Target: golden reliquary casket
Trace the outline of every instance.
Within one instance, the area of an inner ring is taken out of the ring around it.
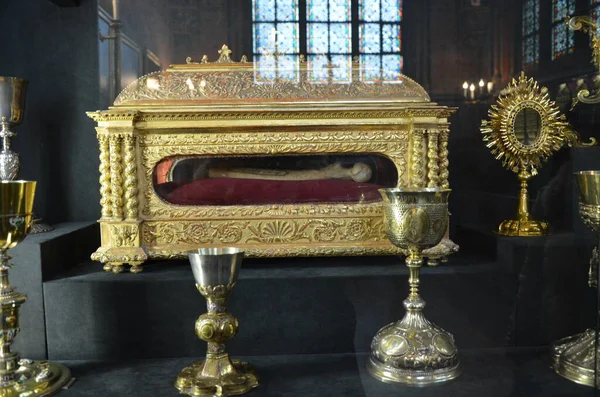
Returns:
[[[421,86],[403,75],[391,76],[367,70],[358,61],[349,61],[347,65],[312,65],[302,57],[285,67],[274,62],[233,62],[225,45],[218,61],[173,65],[168,70],[145,75],[123,90],[108,110],[87,113],[95,121],[100,150],[101,246],[91,257],[105,264],[105,270],[120,272],[130,263],[132,272],[142,271],[141,264],[149,259],[185,258],[188,251],[201,247],[234,246],[243,248],[247,255],[256,257],[400,254],[400,250],[389,243],[384,231],[381,201],[378,189],[384,187],[448,187],[448,117],[455,109],[436,105]],[[433,260],[444,257],[458,248],[448,238],[428,253]]]

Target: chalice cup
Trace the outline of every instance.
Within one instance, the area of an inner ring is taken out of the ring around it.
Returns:
[[[371,345],[371,352],[367,362],[367,371],[380,381],[391,383],[401,383],[419,386],[425,386],[442,383],[455,378],[460,374],[459,362],[453,336],[427,320],[422,313],[426,303],[419,294],[419,280],[421,267],[424,262],[422,251],[438,244],[445,234],[448,224],[448,205],[449,189],[424,188],[420,189],[394,189],[379,189],[383,197],[384,217],[384,225],[388,238],[393,244],[407,252],[406,263],[409,269],[409,283],[410,291],[407,299],[403,302],[406,312],[403,319],[383,327],[375,336]]]
[[[551,348],[553,359],[553,368],[560,375],[579,384],[600,388],[597,379],[596,373],[600,368],[600,361],[598,356],[595,352],[597,348],[596,333],[593,329],[587,329],[582,333],[570,336],[556,341]],[[579,195],[579,204],[580,214],[585,224],[596,233],[600,242],[600,170],[575,172],[575,177]],[[597,287],[598,247],[595,248],[590,261],[590,274],[589,285]]]
[[[195,323],[195,331],[197,336],[208,343],[206,358],[182,370],[175,383],[175,387],[182,393],[194,396],[226,396],[243,394],[258,386],[258,381],[253,368],[248,363],[230,359],[224,344],[238,332],[238,320],[226,311],[227,300],[237,281],[244,252],[238,248],[228,247],[226,248],[205,248],[189,253],[189,258],[198,291],[207,299],[207,313],[201,315]]]
[[[25,95],[28,83],[25,79],[14,77],[6,77],[0,76],[0,137],[2,141],[0,152],[0,180],[11,180],[15,179],[19,171],[20,165],[18,154],[13,151],[10,146],[10,140],[16,135],[11,129],[12,126],[20,124],[22,120],[25,101]]]
[[[8,278],[8,270],[14,266],[8,262],[12,259],[6,252],[20,243],[27,235],[31,226],[36,183],[32,181],[0,181],[0,396],[7,397],[39,396],[52,394],[68,383],[71,378],[70,371],[64,366],[46,361],[36,361],[25,359],[20,359],[17,353],[11,352],[10,348],[14,339],[19,332],[19,308],[26,300],[26,296],[16,291],[10,284]]]

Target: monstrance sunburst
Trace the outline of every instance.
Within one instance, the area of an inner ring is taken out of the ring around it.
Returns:
[[[522,72],[519,77],[511,82],[488,112],[489,120],[482,120],[481,131],[487,146],[504,167],[516,173],[521,185],[517,218],[513,220],[506,220],[499,225],[498,233],[510,236],[541,236],[549,233],[549,226],[547,222],[533,220],[528,210],[528,181],[552,154],[566,144],[570,146],[580,143],[578,135],[573,131],[555,103],[533,78],[529,78]]]

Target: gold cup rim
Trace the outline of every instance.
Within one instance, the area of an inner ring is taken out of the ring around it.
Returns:
[[[572,173],[575,175],[590,175],[594,176],[596,175],[600,175],[600,170],[585,170],[583,171],[579,171]]]
[[[17,81],[28,84],[28,80],[27,80],[23,78],[11,76],[0,76],[0,81],[5,80],[12,80]]]
[[[237,254],[244,253],[244,249],[237,247],[207,247],[205,248],[200,248],[188,251],[188,255],[214,256],[223,255],[232,255]]]
[[[377,190],[380,192],[403,193],[420,193],[424,192],[433,193],[443,193],[450,192],[453,190],[448,188],[442,188],[428,187],[426,188],[382,188]]]
[[[22,184],[35,183],[38,181],[24,180],[0,180],[0,183],[5,184]]]

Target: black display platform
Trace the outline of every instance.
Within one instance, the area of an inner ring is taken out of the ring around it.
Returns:
[[[590,242],[573,233],[560,233],[540,238],[509,238],[496,235],[469,234],[460,229],[455,240],[463,249],[439,267],[423,267],[421,287],[427,318],[454,334],[463,366],[463,375],[457,380],[440,387],[421,389],[384,385],[365,374],[364,364],[373,336],[382,327],[404,315],[402,303],[408,292],[408,273],[402,257],[360,257],[244,259],[239,281],[230,299],[229,311],[240,319],[240,331],[227,345],[233,357],[247,357],[258,369],[263,385],[249,395],[264,396],[558,396],[592,396],[594,390],[563,380],[549,368],[548,344],[557,339],[581,331],[594,324],[595,290],[586,287]],[[44,334],[48,359],[68,363],[78,380],[65,394],[71,396],[125,395],[132,396],[175,396],[174,380],[179,370],[204,356],[206,345],[194,335],[194,322],[206,309],[204,298],[196,290],[188,260],[146,263],[141,274],[104,272],[100,263],[86,260],[43,279],[43,323],[34,329]],[[71,251],[71,246],[60,247],[49,259],[49,269],[55,268],[57,259]]]
[[[407,271],[402,259],[394,257],[246,259],[243,263],[239,281],[230,299],[229,311],[240,319],[240,332],[228,345],[240,355],[325,354],[367,352],[372,338],[379,328],[402,317],[404,310],[402,303],[408,293]],[[99,263],[84,263],[44,285],[49,359],[93,360],[199,356],[204,355],[205,345],[195,336],[193,326],[198,316],[206,311],[205,301],[195,288],[191,269],[187,261],[150,263],[141,274],[115,274],[103,272]],[[495,263],[455,257],[449,264],[423,269],[422,294],[427,302],[426,316],[455,334],[458,345],[465,348],[506,346],[516,292],[514,276],[499,271]]]
[[[18,245],[9,251],[14,266],[9,273],[10,282],[16,290],[26,295],[28,299],[20,308],[20,326],[21,330],[12,347],[24,357],[35,359],[47,359],[46,329],[45,324],[45,311],[43,295],[43,282],[86,260],[99,244],[99,228],[97,222],[72,222],[53,225],[54,230],[42,233],[29,235]]]
[[[418,388],[380,383],[365,372],[366,354],[288,355],[272,356],[242,357],[255,367],[259,376],[260,386],[248,393],[249,397],[395,397],[399,396],[438,397],[481,397],[536,396],[593,397],[593,389],[573,383],[558,376],[548,366],[549,360],[545,349],[465,349],[459,352],[463,371],[460,377],[446,384],[425,388]],[[194,362],[195,358],[177,358],[111,362],[94,362],[76,361],[64,362],[72,371],[77,380],[69,390],[60,394],[69,397],[123,396],[134,397],[163,397],[180,395],[173,385],[179,371]]]

